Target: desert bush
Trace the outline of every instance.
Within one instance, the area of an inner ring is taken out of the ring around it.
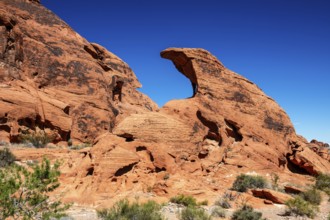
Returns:
[[[297,197],[289,200],[285,203],[287,206],[287,208],[285,214],[288,215],[302,216],[306,216],[310,218],[314,218],[318,210],[318,207],[304,200],[302,197],[298,196]]]
[[[251,206],[245,205],[242,206],[242,207],[234,212],[231,218],[233,220],[258,220],[262,219],[262,213],[254,211],[254,210]]]
[[[228,209],[232,207],[232,206],[227,198],[221,197],[223,198],[221,198],[215,202],[215,205],[218,206],[223,207],[221,208]]]
[[[248,190],[246,189],[259,188],[264,188],[267,186],[267,182],[263,177],[259,176],[254,176],[242,174],[240,174],[240,175],[236,177],[236,179],[233,184],[232,189],[239,192],[245,192]]]
[[[217,206],[213,208],[212,211],[211,215],[212,217],[221,218],[225,218],[226,216],[226,210],[225,210],[222,208],[218,206]]]
[[[222,198],[226,199],[230,201],[234,201],[237,197],[237,194],[233,194],[232,192],[228,191],[227,191],[223,194]]]
[[[317,176],[316,180],[315,187],[316,188],[325,192],[329,195],[330,195],[330,174],[319,174],[321,175]]]
[[[208,204],[208,200],[204,200],[202,201],[197,203],[198,206],[207,206]]]
[[[30,132],[20,134],[18,140],[19,138],[19,141],[25,144],[32,144],[34,147],[39,148],[44,148],[46,145],[54,140],[54,137],[53,137],[49,135],[45,132],[41,130],[40,131]]]
[[[13,219],[41,219],[46,220],[54,218],[59,218],[65,216],[64,211],[68,209],[70,205],[64,205],[58,200],[49,201],[48,193],[59,187],[58,177],[60,174],[59,169],[59,164],[55,162],[54,166],[51,166],[49,160],[44,159],[40,165],[36,165],[32,167],[32,172],[23,167],[14,164],[0,170],[0,219],[6,219],[10,217]]]
[[[158,220],[162,220],[163,218],[160,212],[159,212],[161,207],[160,205],[153,201],[149,201],[143,204],[139,204],[138,202],[130,203],[126,200],[120,200],[119,202],[115,203],[115,204],[112,208],[108,209],[104,209],[99,211],[97,211],[98,217],[103,220]]]
[[[170,198],[170,202],[178,204],[181,204],[185,206],[196,206],[197,204],[196,199],[194,197],[190,196],[182,195],[183,194]]]
[[[194,206],[190,206],[186,207],[180,212],[179,217],[180,220],[211,220],[211,218],[206,212],[204,209]]]
[[[3,148],[5,149],[0,149],[0,168],[2,167],[6,167],[10,165],[14,162],[16,158],[15,157],[8,148]]]
[[[322,199],[320,191],[314,188],[312,189],[310,189],[304,192],[302,192],[300,196],[306,201],[314,205],[320,205]]]

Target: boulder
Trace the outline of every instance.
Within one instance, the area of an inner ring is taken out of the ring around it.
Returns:
[[[253,194],[253,196],[265,199],[273,202],[274,203],[281,204],[285,204],[286,201],[293,198],[293,197],[287,194],[286,194],[276,191],[268,189],[252,189],[251,191]]]
[[[301,169],[312,175],[318,175],[322,173],[329,173],[330,171],[330,165],[329,161],[326,160],[321,157],[316,153],[314,151],[307,147],[305,147],[302,151],[298,152],[297,152],[293,155],[289,157],[291,163],[292,163],[297,166]]]

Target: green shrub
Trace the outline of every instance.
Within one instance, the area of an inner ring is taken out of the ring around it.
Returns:
[[[328,174],[319,174],[321,175],[317,176],[316,180],[315,187],[316,188],[325,192],[329,195],[330,195],[330,175]]]
[[[248,190],[246,189],[259,188],[264,188],[267,186],[267,182],[263,177],[259,176],[254,176],[242,174],[240,174],[240,175],[236,177],[236,179],[233,184],[232,189],[237,191],[240,192],[245,192]]]
[[[287,209],[285,213],[285,214],[290,215],[302,216],[306,216],[310,218],[314,218],[318,210],[318,207],[304,200],[302,197],[298,196],[297,197],[289,200],[285,203],[287,205]]]
[[[213,208],[212,211],[211,215],[212,217],[221,218],[225,218],[226,216],[226,211],[222,208],[218,206],[217,206]]]
[[[181,204],[185,206],[196,206],[197,204],[196,199],[194,197],[190,196],[182,195],[183,194],[170,198],[170,202],[178,204]]]
[[[120,200],[119,202],[115,203],[115,204],[112,208],[108,209],[104,209],[99,211],[97,211],[98,217],[103,220],[158,220],[162,220],[163,218],[160,212],[159,212],[161,207],[160,205],[153,201],[149,201],[143,204],[140,204],[136,202],[132,203],[130,203],[126,200]]]
[[[327,220],[330,220],[330,212],[327,218]]]
[[[228,209],[232,207],[232,206],[229,201],[229,200],[225,198],[221,198],[215,202],[215,205],[219,206],[225,209]]]
[[[309,190],[308,190],[302,193],[301,194],[300,196],[306,201],[314,205],[320,205],[322,199],[320,191],[314,188]]]
[[[44,148],[46,145],[54,140],[54,137],[47,135],[47,133],[43,131],[36,131],[34,132],[28,132],[24,134],[20,134],[19,137],[19,141],[25,144],[32,144],[34,147],[39,148]]]
[[[5,167],[11,165],[16,159],[15,157],[8,148],[3,148],[5,149],[0,149],[0,168],[3,167]]]
[[[235,211],[232,216],[231,219],[234,220],[258,220],[262,219],[262,213],[254,211],[254,210],[251,206],[245,205],[243,205],[240,209]]]
[[[208,204],[208,200],[204,200],[202,201],[197,203],[197,206],[207,206]]]
[[[48,220],[54,218],[59,218],[65,216],[64,212],[69,208],[69,205],[62,205],[60,201],[54,200],[50,203],[48,193],[59,187],[58,177],[60,174],[58,169],[60,164],[56,163],[51,167],[49,160],[44,159],[41,164],[33,167],[32,166],[33,172],[31,172],[25,168],[14,164],[0,170],[0,219],[6,219],[10,217],[13,219],[39,219]]]
[[[180,213],[179,218],[181,220],[210,220],[211,218],[206,212],[204,209],[196,207],[197,206],[187,206],[189,207],[185,207]]]

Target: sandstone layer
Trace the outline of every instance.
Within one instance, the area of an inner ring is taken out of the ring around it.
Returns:
[[[60,192],[66,201],[103,206],[121,198],[139,196],[143,198],[167,198],[182,193],[202,197],[215,198],[221,192],[229,188],[238,174],[250,172],[262,174],[278,173],[283,180],[299,182],[306,174],[313,175],[330,171],[328,152],[314,151],[303,137],[297,136],[289,117],[281,107],[252,82],[240,75],[229,70],[215,57],[206,50],[195,48],[170,48],[161,52],[162,57],[171,60],[180,73],[186,76],[192,83],[192,97],[182,100],[172,100],[159,109],[155,103],[146,96],[136,90],[141,86],[135,75],[128,65],[119,58],[98,44],[90,43],[74,31],[64,22],[36,1],[16,0],[1,0],[0,8],[0,139],[6,142],[18,142],[21,134],[41,130],[56,136],[53,142],[59,146],[72,141],[74,145],[85,142],[92,146],[81,150],[59,149],[12,149],[20,161],[39,160],[45,155],[50,158],[63,160]],[[118,82],[123,87],[118,89]]]

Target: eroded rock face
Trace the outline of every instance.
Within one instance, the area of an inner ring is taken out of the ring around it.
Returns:
[[[136,91],[140,84],[129,66],[116,56],[99,45],[89,42],[80,36],[54,14],[40,5],[38,1],[12,0],[5,0],[0,2],[0,123],[0,139],[8,141],[16,141],[18,134],[24,130],[35,130],[37,126],[42,129],[48,128],[56,131],[61,138],[57,141],[67,141],[71,139],[75,142],[93,142],[95,138],[104,133],[111,131],[115,124],[116,118],[119,114],[125,114],[131,111],[138,112],[152,111],[158,107],[147,97]],[[117,80],[123,81],[122,102],[114,101],[112,95]]]
[[[179,71],[191,80],[193,95],[190,99],[169,101],[161,110],[147,97],[136,90],[140,85],[133,72],[125,62],[98,44],[88,42],[52,13],[39,4],[26,0],[2,0],[0,6],[0,139],[15,142],[22,131],[29,130],[45,130],[58,134],[56,142],[64,143],[70,139],[75,143],[84,142],[92,143],[92,147],[75,151],[71,150],[18,149],[14,152],[21,161],[38,159],[45,155],[52,159],[61,158],[63,162],[60,192],[66,201],[99,205],[110,205],[109,201],[138,196],[147,197],[151,194],[166,198],[182,193],[207,198],[218,197],[220,192],[230,187],[236,175],[252,171],[265,174],[275,172],[281,175],[296,175],[293,181],[303,172],[313,174],[330,171],[329,162],[306,146],[307,140],[297,135],[288,116],[280,106],[253,83],[247,79],[229,70],[215,57],[203,49],[169,48],[160,53],[162,57],[171,60]],[[118,100],[120,91],[122,100]]]

